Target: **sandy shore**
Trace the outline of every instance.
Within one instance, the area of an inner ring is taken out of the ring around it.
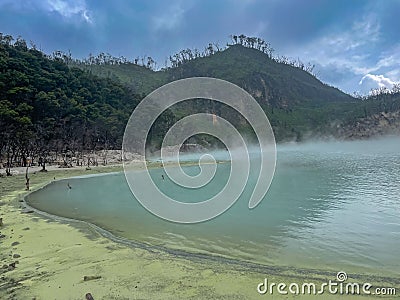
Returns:
[[[3,218],[3,224],[0,228],[0,299],[85,299],[85,294],[90,292],[94,299],[272,299],[304,299],[315,298],[308,295],[304,296],[261,295],[257,293],[257,285],[267,277],[269,281],[290,283],[295,282],[299,283],[312,281],[316,283],[335,278],[335,273],[316,274],[312,273],[292,274],[288,271],[284,272],[273,268],[260,268],[198,257],[180,256],[153,249],[143,249],[139,247],[130,247],[112,241],[104,237],[87,225],[74,222],[70,224],[50,219],[34,213],[22,213],[20,200],[26,194],[23,175],[0,178],[0,218]],[[113,167],[93,167],[89,172],[83,168],[76,168],[65,170],[54,170],[44,173],[31,174],[31,189],[39,188],[55,178],[59,179],[78,175],[120,171],[120,166]],[[337,295],[323,294],[315,299],[338,299]],[[373,297],[345,296],[351,299],[373,299]],[[390,279],[387,283],[379,282],[379,286],[394,286]],[[388,297],[379,297],[375,299],[396,299]],[[363,279],[358,277],[354,281],[359,282]]]

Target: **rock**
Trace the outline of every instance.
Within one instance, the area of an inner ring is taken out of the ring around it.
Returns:
[[[30,209],[26,208],[23,208],[21,212],[22,213],[33,213],[34,211]]]
[[[0,226],[1,228],[4,224],[3,223],[3,218],[0,218]]]
[[[7,269],[8,267],[8,265],[4,264],[3,267],[3,269]]]
[[[16,268],[16,264],[14,261],[12,264],[11,262],[8,266],[8,271],[11,271],[15,269]]]
[[[92,297],[91,293],[87,293],[85,296],[86,300],[94,300],[93,295]]]
[[[23,229],[24,231],[29,230],[31,229],[28,227],[27,227]]]
[[[17,242],[14,242],[10,245],[13,247],[19,245],[20,243],[16,241]]]
[[[13,257],[14,258],[20,258],[22,256],[18,254],[14,254]]]
[[[84,276],[83,280],[86,281],[101,279],[103,277],[99,276],[95,276],[96,275],[92,276]]]
[[[0,234],[0,238],[5,238],[6,236],[4,234]]]

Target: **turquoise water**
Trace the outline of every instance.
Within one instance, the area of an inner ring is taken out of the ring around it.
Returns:
[[[248,261],[273,265],[312,268],[383,275],[398,275],[400,271],[400,138],[392,138],[378,141],[315,143],[299,145],[282,145],[278,147],[278,160],[275,177],[268,193],[259,206],[252,210],[247,207],[256,175],[252,172],[250,181],[241,197],[228,211],[211,221],[192,225],[175,224],[156,217],[144,209],[132,195],[122,173],[76,178],[54,182],[27,197],[28,203],[34,207],[56,215],[88,221],[97,225],[118,236],[155,245],[192,252],[208,253]],[[151,173],[159,188],[179,201],[201,201],[218,192],[227,181],[230,164],[219,164],[215,178],[202,190],[191,190],[178,187],[165,176],[165,180],[161,179],[164,169],[152,169]],[[195,174],[199,171],[198,166],[184,167],[185,172]],[[68,189],[67,182],[72,188]]]

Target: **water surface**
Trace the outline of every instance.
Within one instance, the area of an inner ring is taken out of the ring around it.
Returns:
[[[371,273],[379,275],[398,275],[400,271],[399,249],[400,245],[400,138],[391,138],[377,141],[316,143],[297,145],[282,145],[278,147],[278,160],[275,177],[267,196],[256,209],[249,210],[247,206],[256,177],[256,172],[252,172],[250,181],[236,204],[224,214],[210,221],[192,225],[175,224],[156,217],[144,209],[132,195],[122,173],[64,180],[54,182],[27,197],[28,203],[36,208],[57,215],[91,222],[119,236],[133,240],[191,252],[207,253],[264,264],[324,269],[335,271],[344,270],[348,272]],[[230,164],[219,164],[215,178],[200,192],[179,187],[168,179],[163,169],[152,169],[151,173],[159,188],[179,201],[201,201],[217,193],[227,181]],[[190,174],[196,174],[199,170],[197,166],[188,166],[183,169]],[[72,188],[68,189],[67,182]]]

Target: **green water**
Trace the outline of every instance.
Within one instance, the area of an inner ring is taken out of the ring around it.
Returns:
[[[27,200],[33,207],[56,215],[83,220],[96,224],[118,236],[155,245],[192,252],[207,253],[264,264],[365,273],[380,275],[398,275],[400,271],[400,138],[392,138],[378,141],[317,143],[300,145],[283,145],[278,147],[278,160],[275,177],[268,193],[262,203],[253,210],[246,208],[256,176],[254,171],[244,192],[234,206],[222,215],[210,221],[192,225],[175,224],[156,217],[144,209],[132,195],[122,173],[101,176],[74,178],[64,181],[57,181],[28,196]],[[217,193],[227,180],[230,167],[228,163],[218,165],[216,176],[205,188],[192,190],[179,187],[166,178],[162,180],[161,175],[166,173],[161,169],[150,170],[159,188],[179,201],[200,201]],[[183,167],[188,174],[196,174],[199,167]],[[67,182],[72,188],[68,189]]]

